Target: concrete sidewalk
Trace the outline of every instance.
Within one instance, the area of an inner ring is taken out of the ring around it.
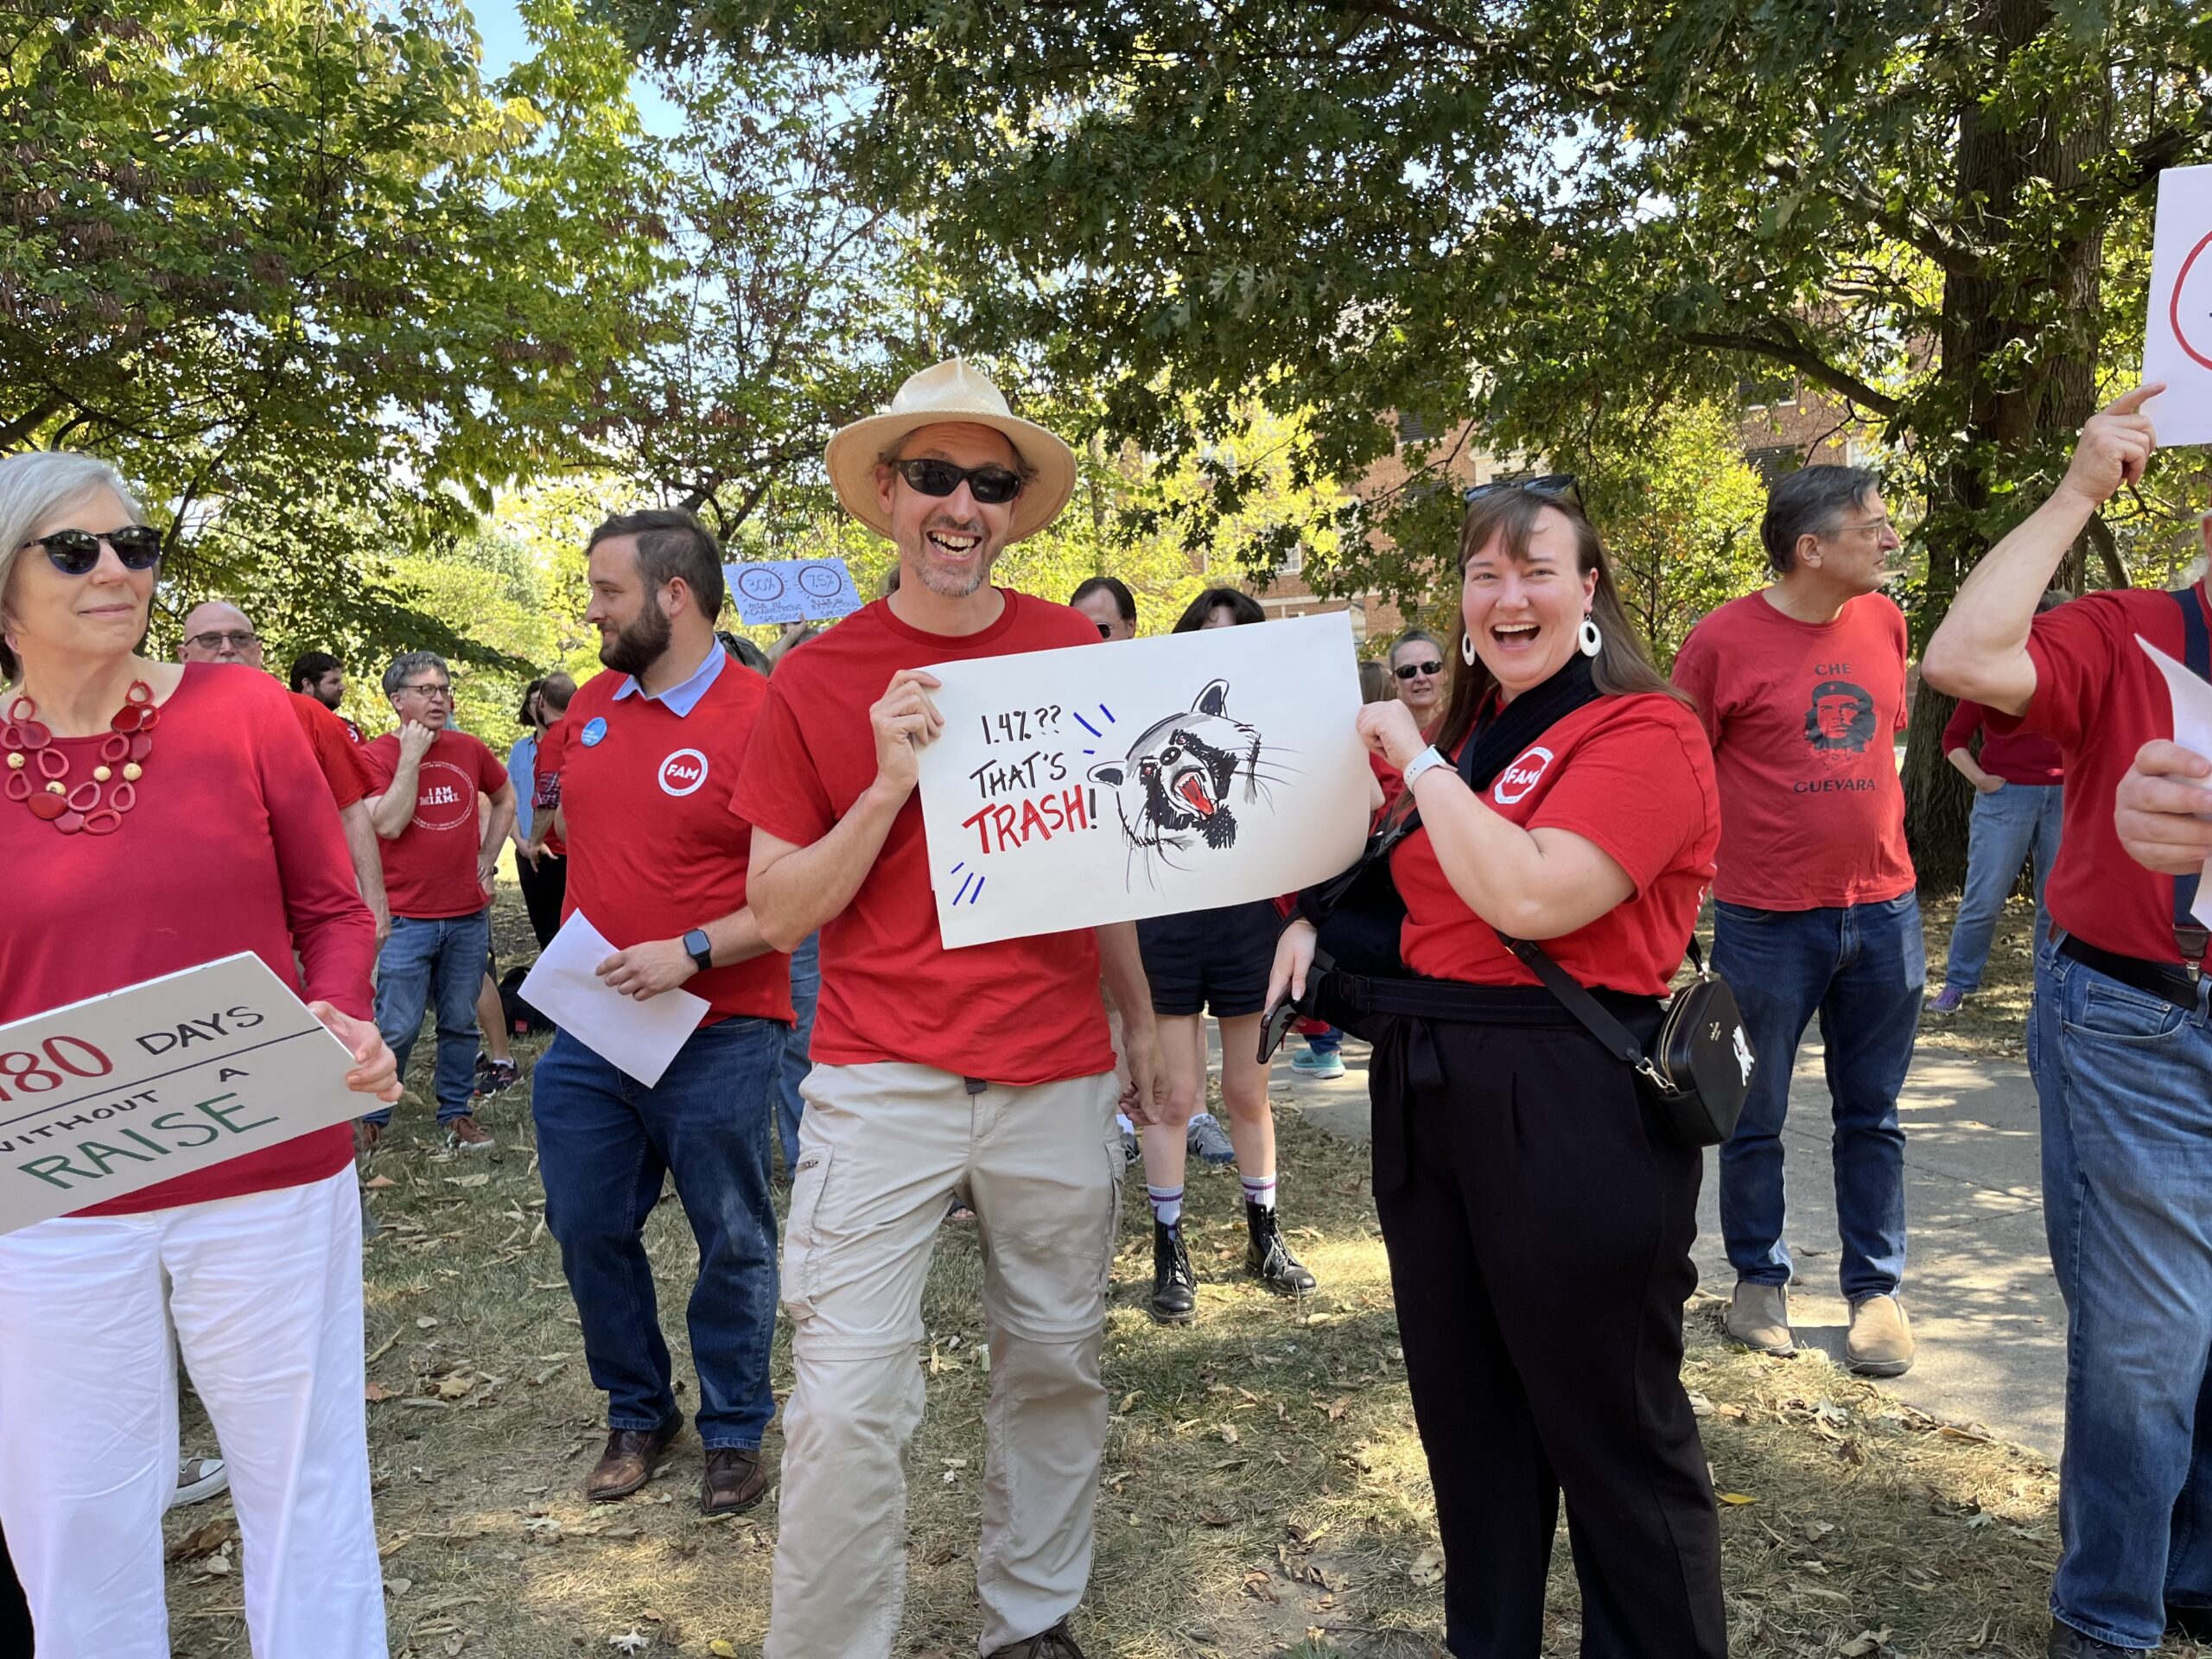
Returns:
[[[2063,1426],[2064,1313],[2046,1255],[2040,1198],[2037,1099],[2025,1066],[1923,1047],[1903,1095],[1911,1255],[1904,1293],[1919,1346],[1915,1370],[1887,1387],[1900,1399],[1949,1421],[1974,1422],[2056,1459]],[[1828,1106],[1816,1031],[1801,1046],[1785,1138],[1790,1211],[1787,1237],[1798,1278],[1792,1290],[1793,1322],[1802,1344],[1823,1349],[1840,1363],[1847,1309],[1835,1282],[1838,1247],[1827,1144]],[[1287,1056],[1303,1045],[1294,1036],[1276,1061],[1271,1089],[1277,1102],[1329,1132],[1364,1143],[1369,1131],[1365,1046],[1347,1039],[1344,1078],[1324,1083],[1294,1071]],[[1719,1236],[1715,1154],[1708,1154],[1695,1255],[1704,1290],[1725,1297],[1734,1284]]]

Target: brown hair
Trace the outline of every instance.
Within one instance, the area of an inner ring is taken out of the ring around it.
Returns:
[[[1484,493],[1470,504],[1461,529],[1459,568],[1463,575],[1471,559],[1497,542],[1504,556],[1519,564],[1528,559],[1531,534],[1540,514],[1548,510],[1560,513],[1573,531],[1578,574],[1596,575],[1591,613],[1602,639],[1601,649],[1592,664],[1593,682],[1603,695],[1616,696],[1656,692],[1686,703],[1689,700],[1657,671],[1620,602],[1609,560],[1590,522],[1573,499],[1522,488],[1504,488]],[[1497,683],[1478,656],[1469,664],[1468,637],[1462,612],[1450,659],[1451,686],[1434,746],[1447,755],[1468,735]]]

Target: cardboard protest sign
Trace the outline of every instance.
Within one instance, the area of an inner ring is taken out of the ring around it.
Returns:
[[[242,953],[0,1027],[0,1234],[82,1209],[354,1117],[374,1103],[344,1087],[353,1060],[343,1047],[257,956]]]
[[[2160,174],[2143,369],[2145,383],[2163,381],[2168,389],[2145,404],[2162,446],[2212,443],[2212,165],[2167,169]]]
[[[735,563],[723,567],[726,582],[741,621],[749,626],[830,620],[849,614],[864,603],[842,557],[815,560]]]
[[[948,948],[1272,898],[1335,874],[1356,861],[1365,842],[1371,772],[1354,728],[1360,700],[1348,617],[1338,614],[930,666],[944,686],[932,695],[945,728],[919,755],[920,795],[942,939]]]

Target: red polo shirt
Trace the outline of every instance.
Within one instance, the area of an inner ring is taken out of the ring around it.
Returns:
[[[821,929],[822,987],[810,1046],[814,1060],[836,1065],[905,1061],[1014,1087],[1097,1075],[1116,1066],[1102,1003],[1096,930],[1085,929],[947,950],[941,942],[918,792],[906,800],[850,904]],[[1094,624],[1074,610],[1001,588],[1006,607],[998,621],[979,633],[952,638],[927,633],[902,623],[880,600],[848,618],[779,663],[731,809],[776,837],[804,847],[825,836],[873,783],[878,766],[868,712],[900,668],[1100,642]]]
[[[2145,742],[2174,736],[2171,697],[2160,671],[2135,641],[2138,634],[2177,661],[2185,661],[2183,613],[2173,594],[2156,589],[2092,593],[2035,618],[2026,647],[2037,670],[2037,687],[2024,717],[1987,715],[1991,732],[2035,731],[2057,741],[2065,769],[2061,846],[2044,899],[2056,924],[2104,950],[2151,961],[2176,963],[2181,957],[2173,931],[2173,878],[2147,871],[2123,851],[2113,821],[2115,789]],[[2208,604],[2201,581],[2191,592],[2200,607]]]
[[[581,910],[617,949],[681,935],[744,908],[752,826],[728,810],[729,789],[742,765],[768,690],[766,679],[727,658],[717,643],[705,668],[715,671],[707,683],[671,688],[665,702],[633,690],[618,696],[632,677],[606,671],[580,687],[564,719],[547,730],[536,758],[538,780],[558,777],[558,797],[568,828],[568,874],[563,919]],[[772,951],[741,963],[701,970],[683,988],[710,1004],[703,1023],[734,1015],[792,1021],[789,957]]]

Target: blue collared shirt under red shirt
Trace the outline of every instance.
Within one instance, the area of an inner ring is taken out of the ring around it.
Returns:
[[[618,948],[681,935],[744,907],[752,826],[728,811],[728,795],[768,692],[765,678],[728,660],[718,645],[694,674],[660,694],[642,694],[632,677],[604,671],[579,688],[565,718],[548,731],[537,757],[542,802],[550,779],[566,823],[569,864],[563,919],[580,910]],[[709,1021],[734,1015],[792,1020],[787,955],[772,951],[740,963],[702,970],[683,986],[709,1002]]]

